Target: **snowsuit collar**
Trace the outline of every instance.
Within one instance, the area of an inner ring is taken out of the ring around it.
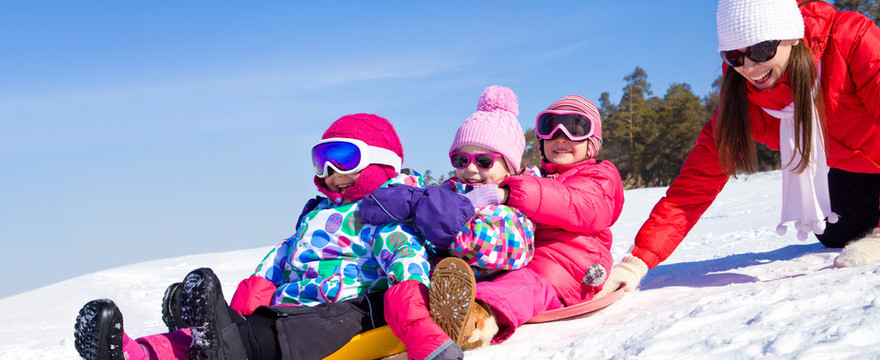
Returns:
[[[570,170],[582,167],[588,165],[594,165],[600,161],[594,158],[590,158],[583,161],[571,164],[564,165],[558,164],[542,161],[541,168],[544,174],[558,174],[563,173]]]

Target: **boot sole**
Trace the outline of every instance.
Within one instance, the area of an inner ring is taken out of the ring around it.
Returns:
[[[82,358],[88,360],[123,360],[122,338],[123,332],[123,321],[121,313],[113,302],[107,298],[89,301],[80,311],[76,319],[75,330],[75,347]]]
[[[435,323],[442,328],[447,335],[460,346],[464,344],[464,329],[467,319],[471,317],[473,311],[472,304],[474,303],[476,286],[473,271],[465,261],[458,258],[445,258],[438,263],[433,272],[429,294],[430,314]]]
[[[181,286],[181,306],[184,323],[192,330],[193,341],[187,353],[190,360],[239,360],[248,358],[247,350],[239,332],[238,324],[234,323],[230,314],[230,309],[223,295],[220,281],[209,268],[200,268],[187,275]]]
[[[186,326],[191,329],[193,342],[187,351],[188,359],[193,360],[214,360],[223,358],[220,350],[222,346],[217,329],[217,314],[209,299],[211,291],[210,284],[206,284],[206,276],[199,269],[188,274],[181,285],[182,291],[188,294],[181,303],[182,317]]]
[[[162,319],[169,332],[173,332],[179,330],[183,325],[183,324],[180,318],[180,310],[179,295],[181,283],[172,283],[166,290],[163,296],[162,305]]]

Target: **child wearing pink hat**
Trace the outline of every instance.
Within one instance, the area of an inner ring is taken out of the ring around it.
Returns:
[[[435,268],[433,277],[455,276],[454,268],[458,267],[472,275],[476,272],[480,279],[490,278],[505,271],[523,268],[531,260],[534,253],[534,225],[520,210],[500,203],[503,193],[498,184],[510,175],[525,174],[539,177],[539,170],[533,166],[524,169],[521,164],[525,145],[525,137],[518,120],[518,105],[516,96],[511,89],[501,86],[489,86],[478,100],[477,111],[468,117],[458,129],[448,153],[456,176],[438,187],[425,189],[395,186],[375,191],[364,200],[362,215],[366,223],[382,223],[394,220],[411,221],[425,235],[432,259],[451,258],[440,260]],[[423,335],[416,328],[392,326],[392,330],[400,339],[417,338]],[[474,308],[479,320],[491,325],[496,322],[482,306]],[[386,305],[406,303],[406,297],[396,296],[396,289],[386,293]],[[440,304],[444,299],[431,296],[432,308],[443,308]],[[450,333],[450,337],[460,343],[462,332]],[[436,294],[443,291],[431,285],[430,294]],[[390,319],[400,314],[385,314]],[[495,333],[487,328],[484,333]],[[437,320],[436,311],[431,314]],[[463,203],[455,198],[466,199]]]
[[[394,127],[386,119],[370,114],[345,115],[333,123],[311,150],[317,188],[324,196],[308,201],[299,219],[296,233],[273,248],[257,267],[254,274],[241,282],[228,305],[225,301],[219,280],[209,268],[191,271],[183,281],[170,286],[163,301],[163,319],[171,332],[132,339],[123,331],[121,310],[109,299],[92,300],[81,309],[75,327],[75,345],[82,358],[107,360],[164,359],[320,359],[338,350],[357,334],[386,324],[385,315],[401,311],[423,313],[423,320],[415,319],[406,325],[417,324],[422,335],[419,348],[413,348],[408,355],[416,359],[462,359],[462,351],[427,315],[427,290],[429,266],[425,249],[412,226],[398,223],[374,225],[364,223],[359,216],[363,197],[379,188],[396,184],[423,187],[420,177],[401,171],[403,151]],[[394,309],[384,308],[383,296],[387,289],[399,288],[398,292],[410,300],[405,307]],[[399,316],[388,321],[408,321]]]
[[[523,174],[540,177],[540,170],[534,166],[525,167],[521,166],[525,145],[525,136],[518,119],[518,105],[516,96],[512,90],[503,86],[489,86],[478,100],[477,111],[467,118],[457,131],[449,151],[449,157],[456,175],[442,185],[469,198],[476,209],[475,214],[463,227],[450,249],[453,255],[463,259],[483,276],[502,270],[513,270],[525,266],[531,259],[534,249],[533,239],[534,225],[520,210],[500,204],[503,190],[497,186],[504,179],[512,175]]]
[[[611,162],[596,158],[602,144],[600,116],[594,104],[578,94],[558,99],[537,116],[535,130],[542,156],[541,177],[518,175],[507,177],[500,182],[502,203],[519,210],[536,224],[534,257],[524,268],[507,272],[491,280],[476,282],[468,270],[461,266],[451,266],[446,277],[432,276],[431,311],[436,322],[464,349],[505,341],[521,325],[542,312],[591,300],[602,288],[613,261],[610,251],[612,236],[610,229],[620,214],[623,206],[623,187],[619,172]],[[435,305],[434,298],[446,300]],[[490,313],[492,317],[487,318],[480,313]]]

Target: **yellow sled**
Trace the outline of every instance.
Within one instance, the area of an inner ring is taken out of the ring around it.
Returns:
[[[386,325],[354,336],[346,345],[324,359],[325,360],[371,360],[385,358],[399,353],[399,355],[383,360],[407,359],[404,353],[407,349],[398,338],[391,332],[390,327]],[[573,319],[588,316],[599,310],[603,309],[620,299],[626,290],[625,283],[615,291],[603,297],[594,299],[583,303],[559,309],[547,311],[532,318],[526,323],[538,323]]]
[[[402,343],[392,332],[389,326],[386,325],[354,336],[347,344],[332,354],[324,358],[324,360],[374,360],[404,352],[406,349]]]

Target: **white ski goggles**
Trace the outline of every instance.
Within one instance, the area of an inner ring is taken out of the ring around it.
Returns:
[[[369,145],[362,141],[356,139],[340,138],[330,138],[319,141],[312,146],[311,154],[313,166],[317,176],[323,179],[329,175],[328,167],[340,174],[350,174],[359,172],[371,164],[376,164],[392,166],[396,172],[400,172],[402,164],[402,158],[392,151],[384,148]]]

